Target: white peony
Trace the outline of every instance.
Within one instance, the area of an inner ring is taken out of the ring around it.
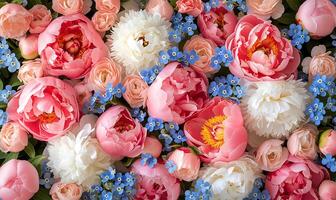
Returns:
[[[307,90],[305,88],[305,83],[295,80],[289,80],[285,81],[261,82],[251,83],[248,87],[246,96],[243,97],[241,105],[245,122],[245,126],[250,134],[254,134],[265,137],[272,138],[287,138],[293,130],[297,128],[305,119],[305,113],[304,115],[306,104],[308,103],[309,97]]]
[[[214,163],[207,167],[203,167],[200,172],[200,178],[210,183],[212,186],[213,200],[241,200],[249,195],[250,192],[252,191],[255,179],[261,177],[262,170],[259,168],[257,163],[251,157],[247,156],[243,156],[238,160],[230,162],[218,162]]]
[[[144,69],[152,67],[158,63],[159,53],[162,50],[167,51],[170,45],[168,35],[170,27],[170,23],[162,18],[150,14],[143,10],[137,11],[131,10],[123,16],[122,16],[119,23],[112,29],[112,34],[107,36],[108,38],[108,44],[113,58],[124,66],[127,74],[137,74]]]
[[[50,167],[56,178],[60,178],[62,183],[75,183],[82,186],[87,189],[92,185],[99,182],[99,174],[109,168],[111,164],[110,156],[103,152],[96,138],[91,137],[94,129],[90,122],[83,124],[82,121],[88,118],[83,117],[80,124],[80,128],[78,127],[72,132],[71,132],[66,135],[49,142],[46,148],[46,152],[48,156],[48,161],[47,165]],[[75,130],[78,130],[77,135]]]

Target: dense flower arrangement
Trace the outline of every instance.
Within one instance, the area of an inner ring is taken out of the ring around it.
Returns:
[[[94,0],[7,0],[0,3],[0,200],[181,200],[333,200],[336,194],[336,0]]]

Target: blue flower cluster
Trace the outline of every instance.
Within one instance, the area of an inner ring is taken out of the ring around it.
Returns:
[[[219,77],[215,77],[214,81],[211,82],[209,87],[208,92],[212,97],[218,96],[228,98],[228,97],[233,99],[237,101],[245,95],[245,89],[247,89],[243,86],[239,85],[240,79],[237,77],[231,74],[230,74],[226,76],[228,77],[221,76]]]
[[[144,121],[147,114],[147,113],[139,108],[133,108],[131,111],[131,116],[134,118],[139,120],[139,122],[143,122]]]
[[[157,76],[159,74],[163,67],[156,65],[154,67],[147,69],[142,70],[140,73],[141,78],[149,85],[152,83],[153,83]]]
[[[336,173],[336,163],[335,159],[332,155],[328,154],[323,158],[322,157],[322,162],[321,160],[322,165],[323,165],[329,169],[330,171],[334,173],[335,171]]]
[[[151,132],[155,131],[160,130],[164,127],[163,120],[155,118],[149,117],[148,116],[147,122],[145,126],[147,130],[147,131]]]
[[[289,26],[288,35],[291,40],[291,44],[297,48],[300,49],[302,49],[302,45],[310,41],[310,37],[308,31],[302,28],[304,27],[300,26],[302,25],[292,24]]]
[[[219,5],[219,0],[211,0],[208,2],[204,3],[204,10],[206,13],[211,12],[209,11],[213,8],[215,8],[219,7],[220,3]]]
[[[170,123],[166,123],[165,122],[164,127],[160,132],[159,139],[164,141],[164,150],[168,152],[171,151],[171,145],[174,141],[175,144],[181,144],[187,140],[183,130],[180,130],[180,128],[177,123],[171,122]]]
[[[269,191],[266,189],[264,189],[264,182],[261,178],[257,178],[254,183],[254,185],[252,191],[247,197],[242,200],[269,200],[271,199]]]
[[[309,117],[311,121],[315,123],[315,125],[320,125],[328,111],[335,112],[336,110],[336,101],[335,97],[336,91],[335,81],[334,77],[328,77],[324,75],[316,75],[313,80],[310,86],[309,85],[309,90],[313,95],[315,97],[313,101],[306,108],[306,113]],[[324,99],[328,99],[326,103],[323,102]]]
[[[140,162],[143,166],[146,165],[150,167],[151,168],[153,168],[157,163],[157,158],[153,157],[151,154],[147,153],[143,154],[141,154],[141,158]]]
[[[215,54],[211,59],[211,64],[210,64],[214,69],[219,70],[221,68],[221,64],[225,64],[223,65],[227,67],[233,62],[233,57],[231,51],[226,49],[223,45],[222,47],[217,47],[215,50]]]
[[[92,95],[89,101],[84,107],[84,112],[87,113],[91,112],[94,113],[98,113],[100,114],[104,112],[107,104],[109,104],[113,99],[114,98],[121,98],[126,89],[125,88],[121,83],[117,84],[114,88],[113,85],[110,83],[109,83],[106,88],[106,89],[105,93],[101,94],[100,92],[96,91],[93,96]]]
[[[226,8],[229,10],[233,10],[235,7],[236,4],[238,10],[245,13],[248,11],[248,6],[247,8],[246,1],[244,0],[226,0]]]
[[[197,179],[195,185],[194,184],[194,189],[188,190],[185,191],[185,200],[200,200],[198,199],[206,200],[210,200],[212,196],[211,184],[201,179]]]
[[[52,173],[50,168],[47,165],[47,161],[45,160],[42,161],[41,173],[40,180],[39,179],[39,184],[43,186],[47,189],[50,189],[53,184],[55,181]]]
[[[165,65],[172,61],[178,61],[182,63],[186,66],[194,64],[199,60],[199,56],[197,54],[195,50],[189,51],[182,51],[184,52],[179,51],[178,47],[171,47],[167,52],[165,51],[160,51],[159,56],[160,54],[159,61],[160,65],[164,66]]]
[[[8,115],[7,112],[6,112],[1,109],[0,110],[0,126],[5,125],[3,124],[7,123],[8,119]]]
[[[197,26],[194,22],[195,18],[194,17],[190,15],[186,16],[183,18],[182,14],[177,12],[177,13],[174,14],[171,21],[173,25],[173,30],[169,32],[169,38],[170,42],[178,43],[180,42],[188,36],[190,36],[194,35],[196,30],[197,30]]]
[[[175,170],[176,172],[177,166],[174,162],[175,161],[169,160],[165,163],[165,166],[169,173],[172,174]]]
[[[9,72],[13,73],[16,71],[20,68],[20,63],[16,57],[17,56],[13,53],[11,51],[7,42],[5,38],[1,37],[0,38],[0,69],[3,68],[7,68]]]
[[[123,173],[115,172],[117,171],[113,168],[109,168],[108,170],[103,172],[100,176],[101,181],[99,185],[94,185],[92,186],[89,194],[86,194],[86,198],[89,199],[112,200],[125,200],[132,199],[136,192],[135,185],[136,187],[136,181],[135,174],[131,172]]]
[[[5,89],[1,90],[0,91],[0,104],[1,102],[4,103],[8,103],[10,97],[16,93],[16,91],[12,89],[12,86],[10,85],[5,86]]]

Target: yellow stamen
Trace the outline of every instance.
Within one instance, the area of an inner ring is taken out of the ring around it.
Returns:
[[[209,119],[203,124],[201,132],[201,135],[204,142],[205,143],[214,148],[219,148],[223,145],[224,141],[224,125],[223,123],[226,118],[225,116],[219,115],[221,116],[216,116]]]

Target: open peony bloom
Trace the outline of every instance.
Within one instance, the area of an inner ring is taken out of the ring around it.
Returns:
[[[10,120],[17,121],[32,134],[34,138],[44,141],[48,141],[54,138],[65,134],[79,118],[79,111],[76,93],[73,87],[61,80],[53,77],[45,77],[33,80],[15,95],[8,104],[7,110]]]
[[[179,62],[173,62],[164,67],[148,90],[147,103],[149,116],[161,119],[167,122],[174,122],[181,124],[193,114],[202,108],[208,100],[208,95],[207,90],[208,82],[206,76],[198,70],[191,67],[183,67]]]
[[[329,178],[329,175],[326,169],[308,160],[304,160],[291,156],[289,156],[288,160],[281,168],[274,172],[272,172],[267,175],[265,187],[270,193],[272,199],[278,199],[309,200],[319,200],[317,190],[322,181]]]
[[[44,71],[47,75],[58,76],[66,76],[67,78],[74,79],[83,78],[90,70],[92,66],[102,58],[108,56],[108,51],[106,46],[98,33],[93,26],[91,21],[82,14],[72,15],[59,17],[51,22],[44,32],[39,35],[38,44],[38,49],[43,65]]]
[[[229,36],[225,43],[226,48],[232,51],[234,59],[230,66],[230,71],[236,76],[253,81],[282,80],[292,77],[297,74],[297,68],[300,62],[300,56],[298,52],[291,44],[289,40],[281,36],[281,33],[276,26],[272,25],[270,21],[266,21],[253,15],[247,15],[241,18],[236,27],[234,33]]]
[[[184,128],[188,144],[197,147],[202,153],[200,156],[201,160],[205,162],[210,162],[223,161],[227,162],[235,160],[241,157],[243,154],[247,145],[247,133],[243,123],[243,118],[239,106],[231,101],[217,97],[216,97],[207,104],[189,120],[185,123]]]
[[[32,198],[35,193],[39,191],[39,176],[37,171],[32,164],[27,161],[21,160],[12,159],[1,166],[0,171],[0,198],[3,200],[27,200]]]
[[[103,150],[110,155],[115,159],[121,159],[126,156],[129,157],[136,157],[141,154],[144,147],[145,141],[147,134],[147,130],[142,126],[138,120],[134,120],[129,112],[126,107],[120,106],[113,106],[102,114],[99,118],[96,125],[96,134],[99,142]]]
[[[179,196],[180,192],[180,185],[179,180],[170,174],[163,164],[157,163],[152,169],[147,165],[142,165],[139,159],[132,165],[132,172],[136,173],[137,179],[137,192],[134,199],[137,200],[153,200],[153,199],[177,200]]]
[[[228,38],[231,33],[233,33],[238,20],[234,13],[230,11],[226,10],[226,9],[222,4],[221,6],[217,8],[213,8],[207,13],[204,12],[198,16],[197,21],[198,26],[203,37],[211,40],[220,46],[225,44],[225,40]]]

